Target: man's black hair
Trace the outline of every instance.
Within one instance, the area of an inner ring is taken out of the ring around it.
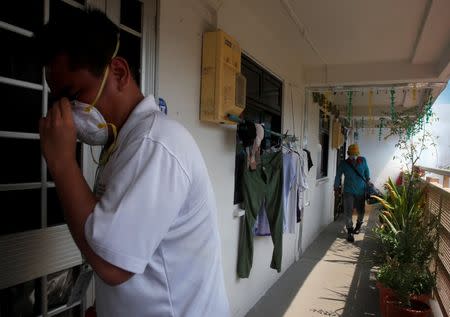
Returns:
[[[39,56],[42,64],[47,65],[57,56],[63,54],[67,55],[69,59],[69,66],[73,71],[84,67],[97,76],[101,76],[111,60],[117,44],[119,33],[119,29],[105,14],[98,10],[92,9],[87,10],[74,10],[71,15],[60,18],[52,18],[41,30],[36,33],[35,38]]]

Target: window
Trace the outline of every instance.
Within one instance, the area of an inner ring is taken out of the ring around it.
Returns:
[[[34,280],[23,283],[4,289],[0,290],[0,316],[21,317],[31,317],[40,315],[42,311],[41,303],[40,299],[41,295],[41,280],[39,279]]]
[[[0,120],[0,147],[5,155],[0,156],[0,195],[2,203],[3,218],[0,224],[0,239],[10,239],[15,236],[26,237],[27,231],[65,224],[55,189],[55,185],[50,178],[40,151],[38,128],[38,122],[48,109],[48,90],[43,80],[43,71],[31,49],[33,33],[44,23],[44,6],[52,16],[63,16],[84,8],[80,1],[69,4],[60,0],[43,1],[45,0],[23,1],[5,1],[0,6],[0,40],[4,43],[8,43],[0,53],[0,92],[3,97],[4,114]],[[39,276],[38,272],[35,279],[28,281],[20,281],[20,274],[11,271],[0,274],[15,276],[18,283],[11,287],[11,279],[0,286],[0,316],[38,316],[53,308],[65,311],[60,308],[66,304],[65,297],[52,302],[53,294],[49,293],[45,297],[41,293],[43,289],[50,290],[57,275]],[[82,146],[78,143],[76,153],[79,164],[82,156]],[[67,294],[70,290],[69,284],[59,289]],[[10,242],[9,250],[17,245],[13,242]],[[0,251],[8,250],[8,244],[2,244],[7,249]],[[76,266],[69,271],[77,270]],[[27,252],[25,249],[17,252]],[[43,253],[41,259],[47,256]],[[36,257],[36,262],[42,260]],[[49,305],[44,307],[46,301]]]
[[[42,285],[43,279],[36,279],[0,290],[0,316],[17,317],[27,317],[42,316],[43,312],[42,305]],[[79,273],[78,267],[74,268],[68,269],[48,275],[45,279],[47,282],[47,294],[48,314],[54,316],[81,317],[79,301],[67,308],[66,305]]]
[[[275,114],[281,117],[282,99],[282,82],[277,78],[261,67],[249,58],[243,55],[241,68],[242,74],[247,78],[247,105],[250,105],[250,108],[255,107]]]
[[[282,98],[282,82],[277,78],[264,69],[248,57],[242,54],[241,63],[241,70],[247,81],[247,90],[246,107],[242,115],[243,119],[259,123],[263,123],[265,127],[275,132],[281,132],[281,120]]]
[[[68,14],[83,7],[77,3],[77,7],[72,6],[60,0],[42,1],[26,1],[7,1],[0,6],[0,40],[4,43],[9,43],[0,53],[0,91],[4,97],[4,107],[5,115],[0,118],[0,147],[9,155],[2,155],[0,159],[0,193],[6,211],[7,217],[0,227],[0,236],[10,234],[47,227],[49,224],[47,219],[50,212],[48,206],[55,206],[59,205],[56,195],[46,195],[54,189],[54,185],[49,178],[41,155],[39,142],[38,125],[39,118],[46,113],[48,107],[47,100],[48,91],[43,81],[43,71],[35,57],[30,51],[33,33],[44,21],[44,5],[47,4],[51,16]],[[77,148],[77,157],[80,162],[82,148],[79,144]],[[53,225],[61,224],[65,222],[61,217],[58,222],[49,223]]]
[[[137,83],[142,84],[142,55],[153,62],[154,47],[142,45],[144,35],[147,41],[155,41],[155,36],[149,33],[155,31],[151,19],[143,20],[144,8],[150,8],[147,14],[156,12],[156,1],[116,0],[95,1],[91,0],[16,0],[0,2],[0,41],[5,44],[0,51],[0,93],[3,97],[2,106],[3,113],[0,117],[0,147],[2,151],[0,158],[0,198],[2,202],[3,219],[0,223],[0,253],[9,255],[0,259],[0,316],[82,316],[82,306],[79,301],[67,307],[68,297],[80,270],[81,257],[67,229],[55,186],[42,157],[40,149],[38,127],[39,118],[47,112],[49,102],[48,89],[43,80],[43,71],[31,49],[33,33],[44,24],[46,18],[64,18],[89,5],[105,6],[101,10],[111,9],[111,19],[119,25],[121,34],[120,54],[127,59]],[[95,175],[96,166],[91,161],[89,147],[77,142],[76,156],[90,184],[94,182],[90,175]],[[48,241],[42,247],[52,252],[36,252],[34,247],[42,241]],[[145,75],[149,76],[154,67],[150,65]]]
[[[118,54],[124,57],[128,62],[132,73],[138,85],[141,81],[141,62],[142,28],[142,2],[138,0],[121,0],[120,5],[121,8],[120,13],[120,46]]]
[[[264,127],[272,131],[281,133],[282,86],[282,82],[247,56],[242,55],[241,62],[241,72],[246,78],[247,87],[246,107],[241,116],[247,121],[264,124]],[[240,204],[243,200],[242,194],[240,190],[240,186],[243,170],[243,161],[245,157],[244,150],[237,135],[236,136],[235,184],[234,204]],[[279,142],[278,138],[266,133],[265,137],[261,144],[261,148],[270,148],[271,144]]]
[[[329,117],[325,115],[323,111],[320,109],[319,128],[319,138],[320,150],[318,160],[317,177],[315,178],[320,179],[328,176],[328,168],[329,146],[330,124]]]

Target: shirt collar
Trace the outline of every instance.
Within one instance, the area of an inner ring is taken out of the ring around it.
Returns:
[[[150,96],[145,97],[142,101],[137,104],[120,130],[118,136],[118,142],[131,131],[138,122],[144,118],[149,114],[156,111],[160,111],[159,107],[156,103],[153,95],[148,95]]]
[[[347,158],[347,161],[352,164],[354,165],[358,165],[358,164],[362,163],[362,159],[361,156],[359,156],[355,159],[354,159],[350,157]]]

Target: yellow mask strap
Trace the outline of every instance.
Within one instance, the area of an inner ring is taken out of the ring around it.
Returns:
[[[114,138],[112,143],[106,151],[102,152],[102,153],[99,160],[99,164],[101,165],[105,165],[108,161],[110,157],[114,152],[117,148],[117,129],[115,125],[108,123],[109,126],[111,126]]]
[[[114,152],[117,148],[117,129],[115,125],[113,124],[108,123],[107,125],[111,126],[114,138],[112,143],[105,152],[103,150],[100,156],[99,161],[96,160],[93,153],[93,149],[92,146],[90,147],[92,159],[97,165],[105,165],[108,161],[110,157]]]
[[[108,65],[105,71],[104,76],[101,83],[100,87],[96,96],[91,106],[91,107],[95,107],[103,91],[106,81],[107,78],[109,73],[109,65]]]
[[[109,72],[109,65],[108,65],[105,70],[104,76],[103,77],[102,82],[99,89],[97,94],[92,104],[90,105],[93,107],[95,107],[103,91]],[[113,54],[111,58],[111,60],[115,58],[118,52],[120,44],[120,33],[119,35],[118,33],[116,46]]]
[[[111,126],[114,138],[112,143],[106,151],[102,151],[99,161],[96,160],[93,154],[92,145],[90,148],[93,161],[98,165],[102,165],[106,164],[110,157],[112,153],[116,150],[117,146],[117,128],[114,124],[108,123],[106,125]],[[98,101],[103,91],[109,72],[109,64],[105,70],[104,76],[98,92],[93,102],[90,107],[86,108],[85,111],[91,111]],[[117,41],[115,49],[113,54],[111,60],[116,57],[120,46],[120,34],[117,34]],[[102,128],[107,128],[103,123],[97,127]]]
[[[99,165],[100,164],[95,158],[93,151],[93,146],[90,146],[90,149],[91,157],[95,164]]]

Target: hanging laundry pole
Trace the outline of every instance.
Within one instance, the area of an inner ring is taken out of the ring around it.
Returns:
[[[395,111],[395,89],[393,88],[392,87],[390,91],[391,107],[390,106],[391,114],[391,120],[395,120],[397,115]]]
[[[347,119],[350,123],[352,121],[353,113],[352,105],[352,101],[353,91],[348,91],[347,93],[348,97],[347,114]]]
[[[371,89],[368,94],[368,103],[369,119],[370,133],[372,134],[374,133],[374,129],[375,123],[373,111],[373,90]]]
[[[272,131],[269,129],[264,127],[265,132],[269,133],[269,134],[277,136],[281,138],[285,138],[289,140],[290,141],[295,142],[299,139],[297,137],[287,134],[283,134]],[[227,116],[229,120],[238,123],[242,123],[245,121],[235,115],[229,114]]]

